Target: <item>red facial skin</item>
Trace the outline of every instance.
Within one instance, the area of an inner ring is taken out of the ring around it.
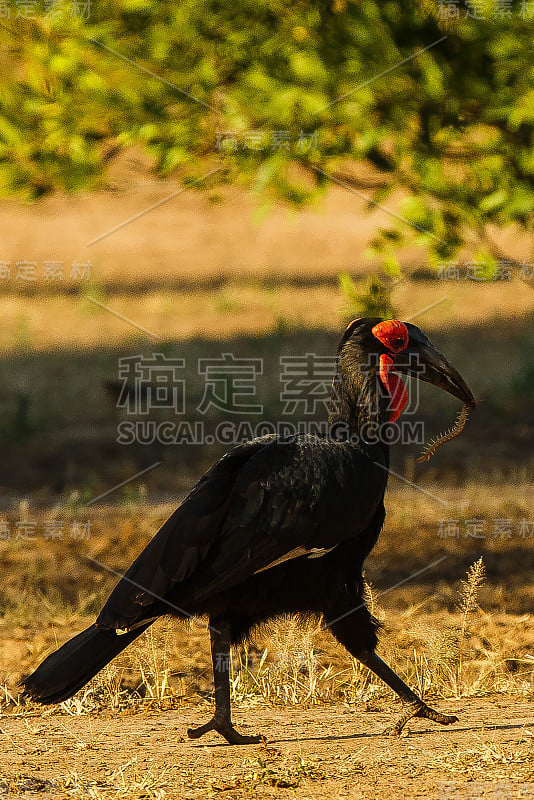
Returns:
[[[387,347],[391,352],[396,353],[400,352],[406,348],[409,342],[409,335],[408,330],[405,324],[397,320],[387,320],[375,325],[372,329],[373,335]]]
[[[394,361],[390,355],[381,354],[379,361],[379,372],[381,381],[387,389],[391,397],[391,407],[390,422],[394,422],[398,419],[408,400],[407,390],[399,376],[393,373]],[[372,329],[372,334],[393,353],[399,353],[407,347],[409,340],[409,334],[405,324],[397,320],[388,320],[375,325]]]

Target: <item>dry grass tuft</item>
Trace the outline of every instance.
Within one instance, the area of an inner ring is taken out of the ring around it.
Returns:
[[[168,796],[168,770],[163,769],[156,773],[137,764],[139,758],[135,757],[113,770],[107,770],[105,780],[89,780],[83,777],[75,770],[51,779],[44,780],[26,775],[20,775],[7,781],[0,780],[0,791],[10,796],[21,797],[37,796],[41,793],[46,797],[88,798],[92,800],[110,800],[110,798],[132,798],[146,800],[162,800]]]
[[[475,734],[475,747],[445,752],[437,756],[437,764],[448,773],[473,780],[487,779],[490,775],[492,781],[507,780],[513,774],[515,782],[531,782],[534,778],[534,738],[531,731],[523,730],[518,741],[513,743],[505,744],[497,742],[494,737],[488,739]]]
[[[282,753],[275,748],[264,747],[261,755],[254,758],[246,758],[243,762],[243,768],[240,774],[233,776],[231,780],[223,783],[215,782],[211,784],[212,791],[221,792],[236,789],[242,789],[253,791],[260,786],[267,786],[282,789],[295,789],[299,788],[303,779],[316,780],[322,780],[326,777],[323,771],[310,760],[306,760],[296,753],[291,756],[282,757]]]

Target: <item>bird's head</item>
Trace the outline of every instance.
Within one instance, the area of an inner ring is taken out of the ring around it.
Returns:
[[[432,344],[421,329],[411,323],[377,318],[358,318],[348,325],[338,346],[338,359],[339,369],[333,397],[333,410],[330,421],[343,419],[352,426],[361,427],[362,423],[372,419],[377,423],[397,421],[408,400],[408,393],[399,374],[405,374],[435,385],[457,398],[467,407],[474,408],[476,404],[473,394],[460,374]]]

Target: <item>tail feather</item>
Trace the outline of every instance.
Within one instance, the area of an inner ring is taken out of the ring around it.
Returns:
[[[24,689],[24,696],[28,696],[39,703],[46,704],[58,703],[69,698],[79,690],[120,652],[124,649],[151,624],[152,620],[146,624],[120,635],[113,630],[104,630],[97,628],[94,624],[67,642],[63,646],[46,658],[36,670],[22,682]]]

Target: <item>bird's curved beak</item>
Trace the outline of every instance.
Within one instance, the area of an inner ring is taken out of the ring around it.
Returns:
[[[422,332],[415,326],[406,323],[410,336],[409,344],[405,351],[395,358],[395,371],[415,376],[420,380],[433,384],[455,397],[470,408],[476,408],[476,401],[470,389],[460,374],[432,344]]]

